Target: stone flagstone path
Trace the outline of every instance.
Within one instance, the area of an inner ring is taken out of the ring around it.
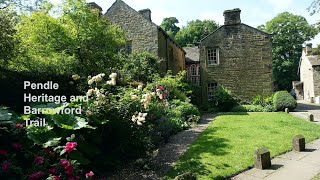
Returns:
[[[262,170],[254,168],[246,171],[230,179],[233,180],[263,180],[261,179],[268,180],[310,180],[320,172],[320,139],[317,140],[312,142],[313,143],[306,144],[306,151],[302,152],[296,152],[292,151],[276,158],[272,160],[272,167],[266,170]]]

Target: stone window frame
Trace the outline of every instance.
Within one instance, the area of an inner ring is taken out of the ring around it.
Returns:
[[[218,88],[219,87],[217,82],[214,81],[212,82],[207,83],[207,94],[208,100],[212,100],[211,99],[216,92],[217,92]]]
[[[190,74],[191,78],[193,76],[198,76],[198,69],[196,65],[194,64],[193,63],[190,67]]]
[[[213,66],[218,65],[220,64],[220,60],[219,55],[220,57],[219,51],[219,47],[208,47],[206,50],[206,59],[207,63],[205,63],[209,66]],[[209,52],[209,51],[213,51],[214,52]],[[209,58],[211,57],[212,59]]]

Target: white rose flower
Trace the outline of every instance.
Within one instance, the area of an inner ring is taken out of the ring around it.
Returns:
[[[92,96],[94,94],[95,90],[93,89],[89,89],[86,94],[88,96]]]
[[[141,91],[142,91],[143,87],[142,85],[138,85],[138,90]]]
[[[72,74],[72,79],[75,80],[75,81],[80,79],[80,76],[77,74],[73,75]]]

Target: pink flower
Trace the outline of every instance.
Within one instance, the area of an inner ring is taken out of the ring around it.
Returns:
[[[45,174],[44,172],[40,171],[36,172],[35,172],[29,176],[29,180],[41,180]]]
[[[60,164],[59,162],[60,166],[62,166],[64,168],[65,167],[70,163],[66,160],[64,159],[60,160]]]
[[[18,128],[23,128],[23,124],[16,124],[15,127]]]
[[[53,176],[53,180],[60,180],[60,177],[58,176]]]
[[[37,156],[34,160],[34,164],[38,164],[37,165],[45,163],[44,162],[44,158],[40,156]]]
[[[94,176],[94,174],[91,170],[90,172],[85,174],[86,178],[89,178]]]
[[[0,155],[7,155],[7,151],[2,149],[0,149]]]
[[[12,146],[16,151],[21,151],[22,147],[22,145],[18,143],[13,143]]]
[[[67,142],[66,144],[65,151],[68,153],[72,152],[75,148],[76,148],[77,144],[76,142]]]
[[[48,170],[49,174],[56,175],[58,172],[59,171],[55,168],[52,168]]]
[[[71,164],[68,164],[68,165],[64,167],[65,173],[67,176],[72,176],[72,175],[74,171],[74,170]]]
[[[2,171],[7,173],[8,172],[9,172],[11,165],[8,161],[6,161],[2,163]]]

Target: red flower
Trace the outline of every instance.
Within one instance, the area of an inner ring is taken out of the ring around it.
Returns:
[[[60,166],[62,166],[64,168],[65,167],[70,163],[66,160],[64,159],[60,160],[60,164],[59,162]]]
[[[89,178],[94,176],[94,174],[91,170],[90,172],[85,174],[86,178]]]
[[[7,155],[7,151],[2,149],[0,149],[0,155]]]
[[[67,142],[66,144],[65,151],[68,153],[72,152],[75,148],[76,148],[77,144],[76,142]]]
[[[18,128],[23,128],[23,124],[16,124],[15,127]]]
[[[45,163],[44,162],[44,158],[40,156],[37,156],[34,160],[34,164],[38,164],[37,165]]]
[[[53,180],[60,180],[60,177],[58,176],[53,176]]]
[[[160,87],[159,85],[157,89],[161,90],[162,92],[164,89],[160,84]]]
[[[71,164],[68,164],[68,165],[64,167],[65,173],[67,176],[72,176],[72,175],[74,171],[74,170]]]
[[[59,171],[55,168],[52,168],[48,170],[49,174],[56,175],[58,172]]]
[[[21,151],[22,147],[22,145],[18,143],[13,143],[12,146],[16,151]]]
[[[36,172],[35,172],[29,176],[29,180],[41,180],[45,174],[44,172],[40,171]]]
[[[5,172],[9,172],[11,165],[8,161],[6,161],[2,163],[2,171]]]

